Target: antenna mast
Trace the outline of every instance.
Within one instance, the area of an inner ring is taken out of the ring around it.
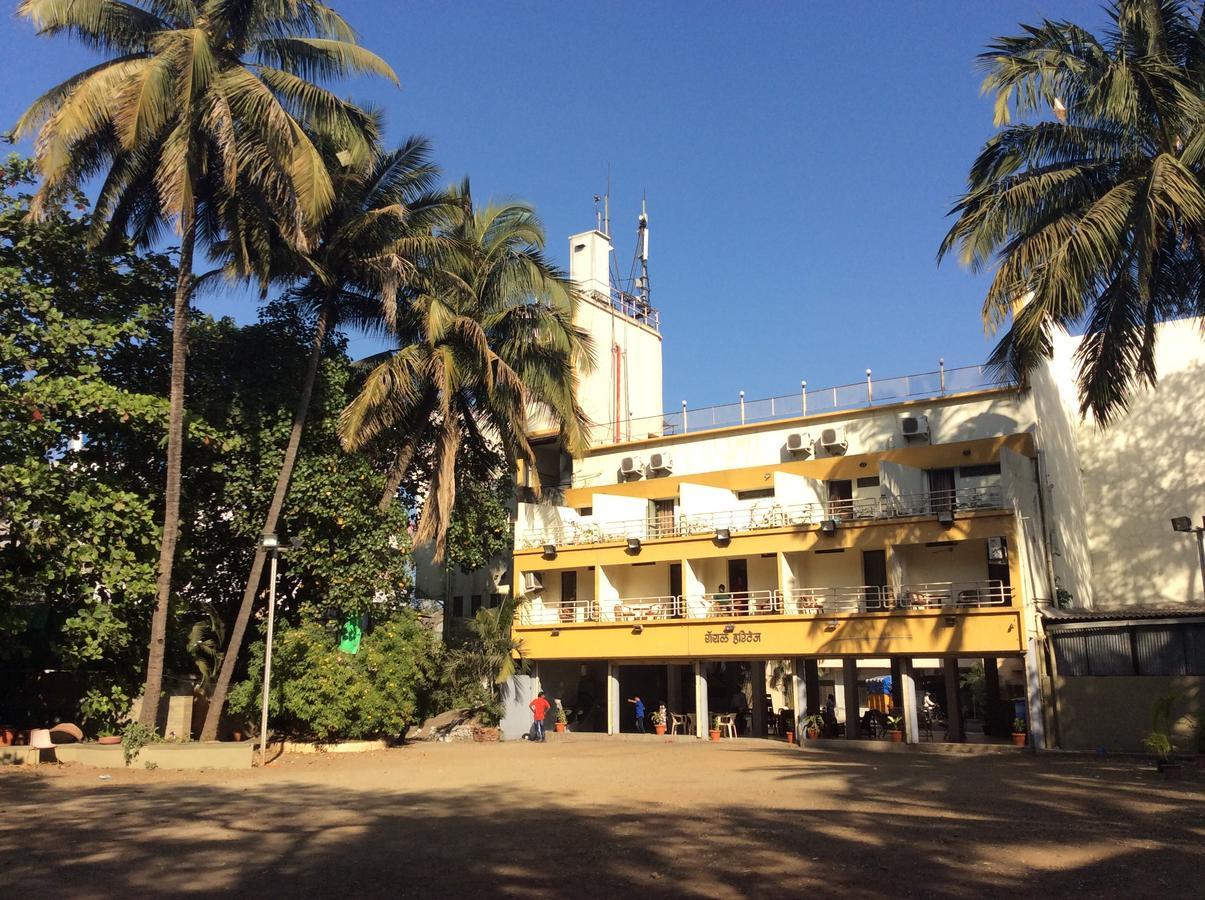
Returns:
[[[649,235],[646,196],[642,200],[642,207],[638,222],[638,249],[640,264],[640,275],[637,282],[637,294],[644,312],[647,313],[651,307],[650,300],[650,285],[648,264],[649,250]]]

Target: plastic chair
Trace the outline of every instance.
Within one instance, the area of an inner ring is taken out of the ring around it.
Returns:
[[[688,715],[670,712],[671,723],[670,734],[673,735],[678,733],[677,730],[680,726],[683,730],[683,734],[689,734],[687,716]]]
[[[737,733],[735,723],[736,717],[735,713],[717,715],[719,729],[722,737],[726,737],[737,738]]]

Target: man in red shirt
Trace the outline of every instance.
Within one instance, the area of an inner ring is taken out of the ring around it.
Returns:
[[[537,696],[529,705],[533,715],[533,740],[544,741],[545,737],[544,720],[550,708],[550,703],[545,697],[545,693],[541,690]]]

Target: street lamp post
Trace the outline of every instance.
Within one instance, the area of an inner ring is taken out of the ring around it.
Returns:
[[[1200,571],[1201,569],[1203,591],[1205,591],[1205,516],[1202,517],[1202,525],[1193,527],[1191,518],[1187,516],[1178,516],[1171,519],[1173,531],[1185,533],[1195,533],[1197,539]]]
[[[268,735],[268,718],[275,607],[277,571],[279,544],[277,535],[266,533],[261,537],[261,547],[270,554],[269,598],[267,632],[264,661],[260,741],[260,766],[266,766],[266,751]]]

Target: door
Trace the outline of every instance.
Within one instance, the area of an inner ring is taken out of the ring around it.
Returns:
[[[1001,594],[1005,605],[1011,605],[1010,574],[1007,539],[1003,537],[990,539],[987,543],[987,577],[992,584],[989,590],[993,600],[999,600]]]
[[[885,549],[863,551],[862,555],[864,594],[864,598],[868,609],[882,608],[882,602],[885,597],[888,581]]]
[[[727,566],[728,570],[728,589],[732,597],[733,612],[741,613],[746,610],[748,603],[748,588],[747,561],[743,559],[730,559]]]
[[[831,480],[827,482],[828,500],[828,513],[831,518],[838,519],[848,518],[852,512],[853,493],[851,480]]]
[[[950,468],[928,470],[931,512],[935,514],[940,514],[944,512],[952,512],[955,508],[955,470]]]
[[[672,563],[669,567],[669,595],[674,598],[674,611],[673,618],[682,618],[681,603],[680,598],[682,594],[682,567],[680,563]]]
[[[570,622],[576,620],[577,604],[577,571],[572,571],[561,572],[561,595],[560,622]]]
[[[648,537],[653,538],[671,536],[675,533],[676,509],[676,498],[671,498],[652,501],[651,519]]]

